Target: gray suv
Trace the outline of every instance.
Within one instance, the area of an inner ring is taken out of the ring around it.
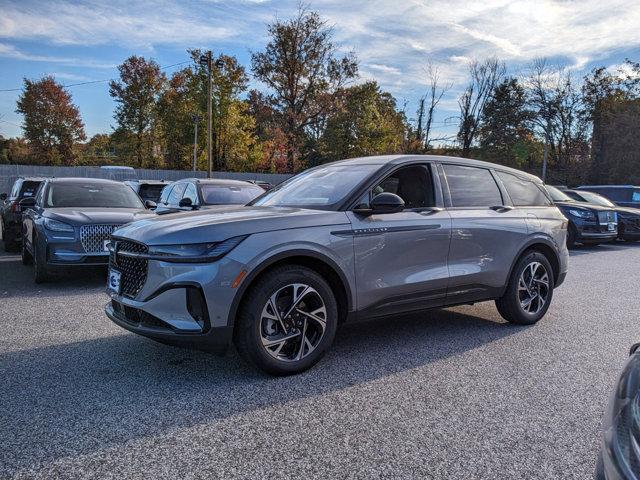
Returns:
[[[517,324],[535,324],[548,310],[554,289],[563,282],[567,269],[567,221],[550,200],[537,177],[499,165],[453,157],[396,155],[353,159],[327,164],[305,171],[243,206],[168,215],[129,224],[112,233],[108,290],[111,298],[105,313],[121,327],[161,342],[219,352],[232,341],[245,359],[271,374],[285,375],[302,371],[317,363],[332,343],[338,324],[352,319],[395,315],[406,312],[493,300],[504,319]]]

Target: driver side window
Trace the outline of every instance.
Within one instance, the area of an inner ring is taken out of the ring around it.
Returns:
[[[359,208],[368,208],[370,200],[377,195],[384,192],[392,193],[399,196],[405,202],[405,209],[415,209],[435,207],[435,199],[433,183],[429,167],[426,165],[411,165],[397,170],[384,179],[362,198],[359,204]]]

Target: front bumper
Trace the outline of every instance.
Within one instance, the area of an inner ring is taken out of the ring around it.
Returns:
[[[575,240],[581,243],[599,243],[612,241],[616,239],[618,235],[617,231],[611,232],[594,232],[578,231],[578,234]]]
[[[217,354],[224,354],[231,340],[233,327],[211,327],[205,332],[190,333],[172,328],[169,324],[161,321],[153,316],[145,315],[143,310],[133,307],[128,307],[113,299],[105,308],[105,313],[114,323],[127,330],[167,345],[200,350]]]
[[[100,265],[104,266],[108,265],[109,257],[107,253],[89,253],[70,250],[53,245],[49,245],[47,248],[47,264],[53,266],[58,265],[63,266],[86,265]]]

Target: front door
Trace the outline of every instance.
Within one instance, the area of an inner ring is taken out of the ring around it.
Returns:
[[[378,193],[389,192],[399,195],[405,201],[405,209],[397,213],[364,216],[351,212],[347,212],[353,227],[358,310],[372,316],[386,315],[404,311],[427,308],[443,305],[446,294],[448,275],[447,259],[451,232],[451,217],[442,207],[442,197],[438,181],[434,182],[431,164],[417,164],[398,168],[362,197],[360,207]]]

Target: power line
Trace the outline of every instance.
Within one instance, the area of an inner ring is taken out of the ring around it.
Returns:
[[[110,81],[112,79],[104,79],[98,80],[88,81],[62,85],[63,88],[67,88],[72,87],[84,85],[91,84],[101,83]],[[172,67],[182,65],[187,63],[191,63],[191,59],[187,61],[179,62],[174,64],[168,65],[160,68],[160,70],[165,70]],[[8,89],[0,89],[0,92],[7,92],[20,91],[24,88],[22,87],[18,88]]]

